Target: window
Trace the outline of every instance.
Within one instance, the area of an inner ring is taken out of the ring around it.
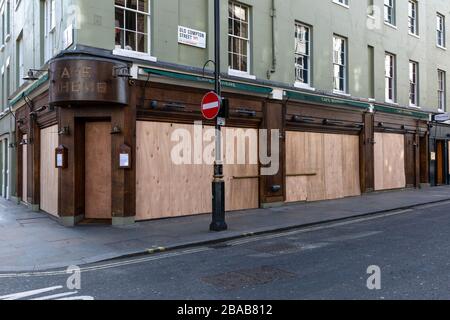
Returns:
[[[150,54],[150,41],[149,37],[150,33],[150,19],[149,0],[115,0],[115,45],[117,49],[121,49],[143,53]]]
[[[345,6],[348,7],[349,1],[350,0],[333,0],[334,3],[340,4]]]
[[[6,41],[8,41],[8,39],[11,33],[11,14],[10,1],[7,1],[6,4]]]
[[[414,35],[418,35],[418,6],[417,1],[414,1],[410,0],[408,6],[408,16],[409,24],[408,29],[409,27],[409,32]]]
[[[374,15],[374,0],[368,0],[367,3],[367,12],[370,17],[373,17]]]
[[[333,36],[333,63],[334,71],[333,69],[334,75],[334,91],[341,93],[347,93],[347,43],[346,39],[338,36]]]
[[[384,0],[384,18],[385,22],[391,25],[395,26],[396,20],[395,22],[396,18],[395,16],[396,14],[396,10],[395,6],[396,4],[396,0]]]
[[[24,51],[23,44],[23,37],[21,34],[17,40],[16,47],[16,82],[18,86],[22,85],[25,81],[23,79],[25,74],[24,69],[24,54],[23,49]]]
[[[368,98],[373,99],[375,99],[375,51],[373,46],[368,46],[368,85],[369,83],[368,90]]]
[[[395,103],[396,99],[396,69],[396,62],[395,55],[387,53],[386,52],[385,59],[385,100],[388,102]]]
[[[3,111],[4,111],[6,107],[6,103],[7,99],[6,100],[5,85],[5,76],[4,72],[2,72],[1,79],[2,80],[1,83],[0,101],[1,106],[0,110]],[[4,71],[4,68],[1,69]]]
[[[229,38],[228,52],[229,54],[229,69],[245,73],[250,73],[249,62],[250,46],[249,7],[246,6],[233,1],[229,2],[229,3],[229,32],[228,30]]]
[[[0,37],[0,46],[3,46],[5,43],[6,33],[5,35],[6,29],[6,25],[5,10],[4,6],[2,6],[0,12],[0,30],[1,28]]]
[[[446,46],[446,42],[445,23],[445,18],[443,15],[439,14],[437,14],[437,45],[444,48]]]
[[[295,27],[295,80],[297,83],[304,84],[311,87],[311,28],[301,23],[297,23]]]
[[[411,61],[409,63],[409,72],[410,92],[410,96],[409,100],[410,106],[418,106],[418,92],[419,94],[418,85],[418,78],[419,66],[417,62]]]
[[[438,70],[438,106],[439,110],[446,111],[446,72],[441,70]]]
[[[55,6],[56,0],[46,0],[45,3],[45,60],[48,61],[53,57],[55,49],[55,38],[56,18],[55,16],[56,12],[56,8]]]

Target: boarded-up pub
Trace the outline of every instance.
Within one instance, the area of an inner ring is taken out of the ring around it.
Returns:
[[[72,51],[62,53],[50,62],[48,74],[37,81],[15,102],[22,105],[17,112],[16,138],[18,142],[17,166],[18,196],[22,201],[59,219],[64,225],[72,226],[82,222],[98,221],[120,225],[147,220],[210,213],[213,166],[209,163],[176,164],[171,157],[173,149],[172,133],[179,128],[196,136],[194,123],[201,121],[200,103],[204,94],[213,88],[212,75],[192,68],[176,67],[155,62],[140,66],[116,57],[85,52]],[[261,175],[262,163],[225,163],[226,210],[230,212],[297,202],[326,200],[357,196],[369,192],[416,187],[429,183],[428,170],[428,113],[336,96],[314,93],[288,87],[275,88],[258,81],[223,77],[223,96],[229,99],[230,115],[223,132],[245,132],[251,136],[262,137],[258,133],[264,129],[280,131],[279,168],[275,175]],[[204,128],[212,127],[213,122],[203,121]],[[251,143],[246,143],[244,148],[250,148]]]

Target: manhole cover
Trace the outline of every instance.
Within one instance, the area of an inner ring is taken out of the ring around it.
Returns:
[[[239,270],[216,275],[202,278],[202,281],[221,289],[226,290],[230,290],[253,286],[264,285],[275,281],[295,277],[294,273],[289,272],[270,266],[263,266],[256,268]]]

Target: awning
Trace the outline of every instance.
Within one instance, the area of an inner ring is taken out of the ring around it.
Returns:
[[[142,68],[143,71],[149,74],[151,74],[174,79],[188,81],[204,83],[214,85],[215,82],[213,78],[200,76],[192,74],[182,73],[177,72],[158,69],[150,68]],[[259,94],[268,95],[272,93],[273,89],[270,87],[256,85],[240,82],[221,79],[222,87],[236,90],[249,92]]]
[[[343,99],[315,94],[311,94],[295,91],[286,91],[286,95],[289,99],[296,100],[313,103],[324,104],[328,105],[345,106],[354,107],[362,109],[369,109],[371,104],[367,103],[348,99]]]

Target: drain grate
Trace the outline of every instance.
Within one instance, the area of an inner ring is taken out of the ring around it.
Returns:
[[[294,278],[296,274],[270,266],[263,266],[256,268],[239,270],[202,278],[202,281],[220,289],[227,290],[233,290],[246,287],[262,285],[289,278]]]

